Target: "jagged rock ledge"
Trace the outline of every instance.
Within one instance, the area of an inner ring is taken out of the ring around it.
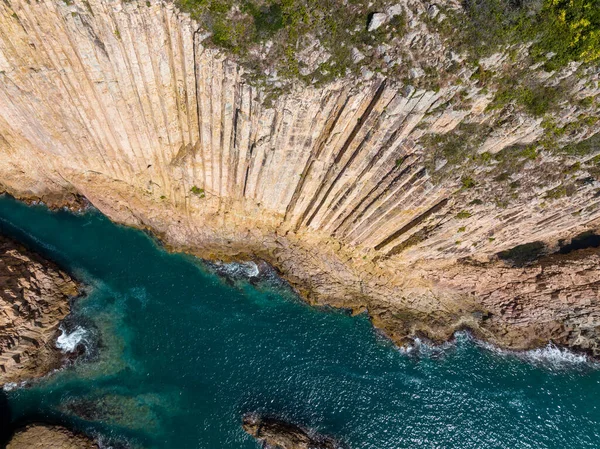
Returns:
[[[38,424],[34,424],[16,432],[8,443],[5,449],[47,449],[51,448],[60,449],[97,449],[99,446],[91,439],[83,435],[75,433],[63,427]]]
[[[42,376],[61,366],[65,357],[55,345],[61,321],[70,313],[70,300],[80,294],[80,286],[74,279],[53,263],[23,247],[7,237],[0,235],[0,386]]]
[[[279,419],[264,417],[254,414],[245,414],[242,420],[242,426],[245,431],[257,439],[262,445],[263,449],[342,449],[346,447],[341,443],[330,437],[315,433],[303,428]]]

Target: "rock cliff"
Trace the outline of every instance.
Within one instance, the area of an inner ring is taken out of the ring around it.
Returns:
[[[4,237],[0,235],[0,386],[10,382],[17,382],[43,375],[60,366],[61,356],[55,345],[59,325],[61,321],[69,312],[70,307],[69,302],[70,298],[78,294],[78,287],[75,281],[53,264],[34,254]]]
[[[0,6],[0,181],[5,191],[17,196],[63,205],[81,194],[113,220],[153,231],[170,247],[210,258],[263,258],[278,268],[310,302],[367,310],[375,323],[400,344],[416,333],[443,340],[465,326],[480,336],[506,347],[527,348],[552,340],[598,354],[598,253],[583,249],[561,257],[551,255],[583,231],[596,231],[600,222],[598,151],[598,67],[574,61],[555,69],[530,60],[527,41],[472,62],[444,31],[444,24],[461,6],[450,2],[439,4],[409,0],[383,7],[376,31],[386,30],[388,18],[401,13],[406,30],[388,42],[351,50],[353,62],[376,59],[387,66],[373,70],[365,68],[321,83],[309,80],[328,57],[317,39],[298,53],[306,82],[285,82],[268,67],[266,84],[252,83],[244,60],[214,47],[206,28],[169,2],[97,0],[6,0]],[[548,261],[530,260],[523,267],[497,256],[539,241]],[[275,95],[268,85],[285,87]]]

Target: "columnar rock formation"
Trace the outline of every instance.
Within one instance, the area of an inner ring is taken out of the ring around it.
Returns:
[[[419,331],[433,338],[446,338],[456,329],[466,326],[498,343],[521,348],[535,345],[559,334],[540,332],[532,339],[531,319],[546,329],[568,322],[573,335],[598,325],[597,280],[586,280],[589,289],[583,294],[571,272],[573,265],[557,265],[556,286],[532,281],[537,269],[510,268],[495,261],[495,254],[526,242],[543,241],[550,252],[562,240],[598,226],[600,214],[596,174],[587,169],[595,153],[565,160],[547,152],[523,159],[515,173],[496,173],[504,166],[493,158],[516,145],[532,144],[546,135],[548,122],[517,110],[488,108],[493,96],[472,77],[476,70],[502,71],[508,57],[496,55],[429,90],[366,73],[362,79],[338,79],[321,88],[297,85],[293,90],[273,100],[244,80],[244,70],[231,58],[207,44],[201,27],[170,3],[156,1],[74,0],[8,0],[0,5],[0,179],[5,190],[22,198],[39,198],[59,204],[81,194],[115,221],[154,230],[170,247],[216,258],[261,257],[276,265],[309,300],[365,310],[397,342]],[[403,39],[414,61],[426,57],[442,68],[457,60],[438,37],[428,32],[421,19],[428,5],[408,0],[402,4],[412,28]],[[564,301],[568,306],[515,320],[515,309],[494,300],[497,286],[510,298],[512,289],[539,289],[539,301]],[[586,99],[598,93],[597,72],[579,72],[576,63],[557,73],[539,72],[539,80],[550,85],[568,85],[570,98]],[[473,166],[468,177],[442,157],[433,157],[432,146],[449,136],[457,137],[447,145],[469,144],[490,165]],[[553,125],[567,125],[597,112],[584,102],[552,113]],[[584,140],[597,132],[596,120],[589,120],[558,140],[560,145]],[[569,163],[568,182],[556,174]],[[559,343],[576,345],[577,337],[559,339]],[[585,316],[578,315],[580,300],[587,304]],[[485,275],[484,284],[471,281]]]
[[[69,299],[78,293],[77,284],[66,274],[53,264],[26,250],[5,237],[0,236],[0,386],[10,382],[17,382],[46,374],[60,365],[60,354],[55,345],[61,320],[69,313]]]

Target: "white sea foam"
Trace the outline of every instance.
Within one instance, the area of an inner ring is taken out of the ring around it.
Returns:
[[[513,351],[500,348],[488,343],[478,341],[477,344],[489,351],[504,356],[510,356],[515,357],[533,364],[542,365],[555,369],[563,369],[571,367],[579,367],[583,366],[598,367],[598,363],[591,359],[585,354],[576,353],[566,348],[559,347],[552,343],[548,344],[544,347],[536,349],[524,351]]]
[[[481,348],[503,357],[513,357],[532,364],[544,366],[553,369],[563,369],[587,367],[600,368],[600,364],[584,354],[574,352],[566,348],[560,347],[552,343],[548,344],[544,347],[532,350],[520,351],[504,349],[487,342],[475,339],[469,332],[463,331],[459,331],[454,334],[454,339],[439,345],[436,345],[426,340],[415,338],[412,344],[400,348],[400,351],[405,354],[418,354],[426,357],[439,355],[444,352],[453,349],[458,345],[466,343],[469,344],[474,343]]]
[[[88,331],[80,326],[78,326],[71,332],[68,334],[62,326],[60,327],[61,335],[57,339],[56,343],[56,347],[65,353],[73,352],[76,348],[78,344],[87,341]]]
[[[219,264],[225,272],[225,273],[231,276],[241,276],[249,278],[256,277],[260,274],[260,271],[257,264],[252,261],[245,261],[243,262],[236,262]]]
[[[399,348],[400,352],[408,355],[413,353],[425,356],[433,356],[440,355],[446,351],[455,347],[455,341],[448,341],[441,344],[435,344],[427,340],[416,337],[411,344],[406,345]]]

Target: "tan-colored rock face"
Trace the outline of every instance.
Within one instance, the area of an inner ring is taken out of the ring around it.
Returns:
[[[77,284],[65,273],[60,270],[53,264],[26,250],[5,237],[0,236],[0,386],[9,382],[16,382],[43,375],[60,365],[60,354],[54,345],[61,320],[69,313],[69,299],[78,293]]]
[[[113,220],[154,230],[169,245],[208,257],[263,257],[278,267],[312,301],[369,310],[376,323],[398,342],[417,330],[441,339],[460,326],[474,327],[487,337],[518,348],[532,343],[527,335],[520,339],[502,337],[506,328],[514,329],[512,318],[493,304],[492,296],[472,296],[479,291],[463,282],[481,274],[469,266],[456,267],[457,260],[468,256],[485,262],[498,251],[538,239],[550,244],[598,225],[597,181],[573,182],[577,189],[567,197],[547,194],[559,184],[555,156],[542,155],[520,167],[504,185],[487,182],[496,175],[483,166],[474,170],[479,182],[475,188],[460,189],[460,166],[439,182],[429,161],[426,134],[451,133],[466,122],[492,127],[477,143],[477,151],[496,154],[509,145],[531,143],[545,134],[542,120],[510,109],[501,113],[485,109],[493,97],[470,79],[471,72],[456,74],[457,79],[435,91],[418,90],[376,77],[369,81],[339,80],[322,88],[298,87],[265,107],[262,93],[245,82],[240,66],[216,50],[204,46],[198,26],[168,3],[97,0],[67,2],[14,0],[0,5],[0,179],[6,190],[20,197],[39,197],[59,203],[75,193],[83,195]],[[597,74],[587,72],[582,79],[570,68],[559,74],[539,74],[550,83],[569,78],[573,98],[597,94]],[[567,105],[551,117],[557,123],[568,123],[580,116],[580,108]],[[416,13],[411,20],[415,43],[426,30]],[[483,61],[486,69],[501,71],[507,58],[499,57]],[[435,283],[444,270],[458,270],[453,282]],[[595,130],[590,124],[568,138],[581,140]],[[478,317],[490,310],[496,318],[493,327]],[[469,102],[451,106],[460,89]],[[435,47],[441,65],[448,51]],[[418,45],[406,50],[418,56]],[[551,319],[567,320],[562,312]],[[502,195],[512,198],[505,205]],[[519,273],[507,269],[518,280]]]
[[[31,425],[15,434],[7,445],[7,449],[97,449],[98,445],[88,438],[81,435],[77,435],[70,431],[62,427],[57,426],[35,425]]]

